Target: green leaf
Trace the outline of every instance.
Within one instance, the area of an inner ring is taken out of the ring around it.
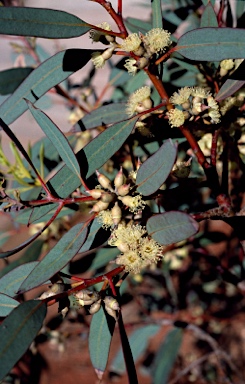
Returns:
[[[23,303],[13,310],[8,317],[4,320],[0,326],[0,362],[1,360],[0,369],[0,380],[2,380],[5,376],[23,355],[39,331],[41,327],[46,314],[46,305],[43,303],[35,300],[31,300]]]
[[[152,325],[147,325],[135,331],[130,335],[129,340],[130,345],[134,361],[136,362],[139,357],[144,353],[149,343],[149,339],[155,335],[160,329],[160,325],[150,324]],[[110,371],[114,372],[118,374],[123,374],[126,368],[125,366],[123,354],[122,349],[120,349],[116,356],[113,360],[110,367]]]
[[[210,3],[208,3],[205,8],[202,14],[201,18],[201,22],[200,26],[201,28],[208,27],[218,27],[218,23],[217,19],[216,14],[213,7]]]
[[[161,28],[163,27],[162,14],[161,4],[161,0],[151,0],[152,14],[152,28]]]
[[[33,68],[29,68],[29,67],[24,68],[20,67],[21,68],[13,68],[6,70],[0,72],[0,94],[3,95],[7,95],[13,93],[16,89],[24,80],[33,70]]]
[[[151,195],[159,189],[159,188],[165,181],[169,175],[173,167],[176,158],[177,150],[177,145],[169,138],[157,151],[142,164],[137,173],[136,183],[138,192],[145,196]]]
[[[108,128],[97,136],[80,151],[77,155],[79,163],[82,164],[82,171],[86,178],[90,177],[94,172],[98,169],[109,159],[113,156],[115,152],[119,150],[132,131],[136,122],[138,118],[137,116],[122,122],[117,123]],[[58,192],[60,196],[60,191],[58,188]],[[51,179],[51,185],[53,180]],[[68,194],[72,192],[71,190]]]
[[[244,85],[245,81],[241,80],[239,80],[227,79],[220,89],[218,93],[215,97],[215,100],[219,101],[223,100],[228,97],[232,95],[240,89]]]
[[[147,78],[147,74],[143,71],[139,71],[135,76],[132,76],[130,80],[129,80],[125,86],[125,91],[129,94],[133,93],[134,92],[138,89],[144,85]]]
[[[109,83],[112,87],[112,85],[115,87],[124,85],[129,79],[130,81],[130,74],[126,71],[113,66],[110,75],[109,79]]]
[[[38,264],[40,262],[34,261],[36,262],[32,262],[24,264],[16,268],[3,276],[0,280],[0,292],[12,297],[16,296],[19,289],[22,283]]]
[[[10,271],[23,264],[31,262],[37,260],[41,252],[43,245],[44,242],[41,240],[36,240],[30,245],[21,257],[16,260],[15,260],[9,264],[0,271],[0,278]]]
[[[94,128],[98,126],[112,124],[118,122],[119,122],[128,118],[128,116],[125,111],[126,107],[126,103],[112,103],[114,104],[109,104],[96,109],[93,111],[87,114],[80,120],[79,125],[81,125],[83,129],[86,128],[86,129],[90,129]]]
[[[105,248],[99,249],[91,265],[88,270],[95,270],[105,266],[106,265],[111,261],[115,259],[120,253],[120,251],[116,248],[112,247],[110,248]]]
[[[91,26],[77,17],[64,11],[48,9],[24,7],[1,7],[0,12],[0,34],[11,35],[30,36],[47,38],[52,39],[56,39],[77,37],[82,35],[91,29]]]
[[[111,342],[111,341],[115,326],[115,320],[110,316],[106,315],[102,308],[100,311],[93,315],[92,320],[90,325],[89,342],[89,349],[91,361],[94,368],[99,379],[101,379],[105,370],[107,364]]]
[[[101,229],[102,225],[98,220],[96,217],[92,222],[92,223],[88,229],[88,234],[86,238],[86,240],[82,246],[79,250],[79,253],[82,253],[87,251],[91,249],[96,236],[97,235],[99,230]],[[104,244],[104,240],[102,240],[103,241],[100,245]],[[96,246],[98,246],[97,244]]]
[[[35,103],[39,98],[56,85],[60,83],[72,74],[83,67],[90,60],[93,50],[79,49],[69,49],[64,51],[63,51],[56,54],[41,64],[35,69],[30,74],[21,84],[17,89],[0,107],[0,115],[2,119],[6,124],[10,124],[28,109],[27,105],[24,99],[27,99],[33,103]],[[0,11],[5,7],[1,7]]]
[[[168,384],[168,379],[178,354],[178,352],[182,342],[183,330],[179,328],[173,328],[167,335],[163,343],[160,347],[156,355],[153,365],[153,384]]]
[[[144,34],[145,34],[152,28],[152,24],[142,20],[130,17],[128,17],[127,19],[126,17],[125,23],[126,27],[133,33],[138,33],[139,31]]]
[[[38,264],[22,284],[19,290],[22,293],[31,289],[45,282],[64,267],[78,252],[86,238],[87,232],[87,228],[84,223],[79,223],[70,229],[59,241],[51,250]]]
[[[78,163],[77,159],[67,139],[63,133],[45,113],[39,109],[34,106],[31,102],[27,101],[28,107],[32,114],[35,119],[45,134],[50,140],[53,144],[57,150],[61,158],[67,166],[73,173],[77,175],[78,179],[80,176],[80,167]]]
[[[153,237],[154,240],[163,245],[167,245],[175,243],[184,240],[193,235],[197,232],[199,227],[197,222],[193,219],[189,215],[182,212],[174,211],[170,211],[155,215],[148,219],[146,226],[148,234]]]
[[[8,296],[4,294],[0,293],[0,317],[5,317],[9,315],[11,311],[19,305],[19,302],[11,297]]]
[[[196,29],[188,32],[179,39],[176,47],[178,53],[189,59],[197,61],[220,61],[226,59],[230,59],[245,58],[245,29],[221,28],[203,28],[201,29]]]

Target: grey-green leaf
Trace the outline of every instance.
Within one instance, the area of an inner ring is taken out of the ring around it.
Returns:
[[[91,29],[91,26],[77,17],[64,11],[48,9],[25,7],[1,7],[0,12],[0,34],[26,36],[42,37],[45,38],[56,39],[77,37],[82,35]]]
[[[91,361],[99,379],[102,378],[104,372],[107,364],[110,347],[112,337],[114,330],[115,325],[115,321],[111,316],[106,316],[104,311],[102,308],[100,311],[93,315],[92,320],[90,325],[89,342],[89,349]]]
[[[245,81],[243,80],[239,80],[227,79],[220,89],[218,93],[215,97],[216,100],[219,101],[223,100],[228,97],[232,95],[240,89],[244,85]]]
[[[56,54],[41,64],[34,70],[30,74],[21,84],[16,90],[0,107],[0,115],[2,119],[6,124],[10,124],[28,109],[27,105],[24,99],[27,99],[33,103],[34,103],[43,95],[52,88],[63,81],[72,74],[83,67],[91,58],[91,53],[94,50],[78,49],[67,49],[69,50],[62,51]],[[0,12],[1,10],[5,7],[1,7]]]
[[[162,28],[163,26],[162,13],[161,4],[161,0],[151,0],[152,14],[152,28]]]
[[[0,280],[0,292],[12,297],[16,296],[18,291],[20,287],[23,282],[32,271],[38,264],[38,263],[39,262],[35,261],[33,262],[27,263],[20,266],[11,271],[3,276]]]
[[[178,354],[178,352],[182,342],[183,330],[179,328],[173,328],[167,335],[163,343],[160,347],[156,355],[153,365],[153,384],[168,384],[168,379]]]
[[[174,211],[170,211],[155,215],[148,219],[146,226],[148,234],[153,237],[154,240],[163,245],[167,245],[175,243],[184,240],[193,235],[197,232],[199,227],[197,222],[193,219],[189,215],[182,212]]]
[[[87,232],[87,226],[83,223],[79,223],[70,229],[59,241],[51,250],[38,264],[22,284],[19,290],[22,293],[40,285],[50,278],[64,267],[78,252],[86,238]]]
[[[21,304],[12,311],[8,317],[4,320],[0,326],[0,360],[1,362],[0,367],[0,379],[1,381],[25,352],[37,334],[41,327],[46,314],[46,305],[40,301],[31,300]]]
[[[21,68],[13,68],[6,70],[0,72],[0,94],[3,95],[7,95],[13,93],[16,89],[25,79],[33,70],[33,68],[29,67],[24,67],[26,68],[19,67]]]
[[[176,158],[177,150],[177,145],[169,138],[157,151],[142,164],[137,173],[136,183],[138,192],[146,196],[150,195],[157,191],[159,188],[165,181],[169,175],[173,167]]]
[[[149,339],[157,333],[161,327],[160,325],[150,324],[138,329],[131,334],[129,338],[130,347],[131,349],[134,361],[136,362],[139,357],[144,353],[149,343]],[[124,359],[122,349],[120,349],[116,356],[113,360],[110,367],[110,371],[120,374],[124,373],[126,368],[125,367]]]
[[[19,303],[19,302],[11,297],[4,294],[0,293],[0,317],[4,317],[8,316],[11,311],[20,304]]]
[[[87,114],[81,119],[79,123],[82,127],[82,128],[91,129],[96,127],[99,126],[111,124],[119,122],[128,118],[128,117],[125,111],[126,107],[126,103],[112,103],[114,104],[109,104],[98,108],[91,112]]]
[[[178,53],[189,59],[197,61],[220,61],[226,59],[230,59],[245,58],[245,29],[221,28],[202,28],[192,30],[183,35],[178,41],[176,48]]]
[[[205,8],[202,14],[201,19],[201,28],[208,27],[218,27],[218,23],[217,19],[213,6],[209,3],[208,3]]]
[[[45,134],[50,140],[53,144],[57,150],[60,156],[69,169],[80,178],[80,167],[76,157],[67,139],[63,133],[58,127],[44,112],[37,108],[29,101],[27,101],[28,107],[32,114],[35,119]]]

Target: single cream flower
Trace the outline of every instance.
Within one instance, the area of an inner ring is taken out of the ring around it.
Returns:
[[[165,114],[167,115],[169,119],[169,123],[171,126],[172,127],[179,127],[184,124],[185,120],[185,116],[184,112],[176,108],[174,109],[172,109],[168,112]]]
[[[135,112],[139,112],[139,109],[143,111],[148,109],[152,107],[152,102],[150,98],[151,90],[149,86],[144,86],[139,89],[132,94],[129,98],[127,103],[126,112],[129,116],[132,116]]]
[[[121,44],[121,48],[126,51],[128,52],[135,51],[140,47],[142,41],[141,40],[137,33],[135,33],[128,35],[128,36],[126,39],[125,38]]]
[[[170,37],[171,33],[161,28],[155,28],[146,33],[146,34],[143,39],[145,44],[147,48],[152,54],[157,53],[166,49],[171,43]]]

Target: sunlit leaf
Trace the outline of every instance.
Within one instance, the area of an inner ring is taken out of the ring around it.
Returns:
[[[115,321],[111,316],[106,316],[104,311],[102,308],[100,311],[93,315],[92,320],[90,325],[89,342],[89,349],[91,361],[94,368],[98,377],[102,378],[104,372],[107,364],[110,347],[112,337],[114,330],[115,325]]]
[[[3,95],[7,95],[13,93],[16,89],[24,80],[33,70],[33,68],[27,67],[23,68],[22,67],[18,68],[13,68],[6,70],[0,72],[0,94]]]
[[[202,28],[191,30],[179,38],[176,48],[178,53],[189,59],[197,61],[220,61],[226,59],[230,59],[245,58],[245,29],[221,28]]]
[[[157,151],[142,164],[137,173],[136,183],[138,192],[146,196],[150,195],[158,190],[159,188],[165,181],[169,175],[173,167],[176,158],[177,150],[177,144],[173,143],[171,139],[168,139]]]
[[[213,6],[209,3],[208,3],[205,8],[202,14],[201,19],[201,23],[200,27],[202,28],[207,27],[218,27],[218,23],[217,19]]]
[[[1,7],[0,14],[0,34],[12,35],[31,36],[55,39],[77,37],[82,35],[92,28],[87,23],[75,16],[64,11],[48,9],[24,7]]]
[[[0,293],[0,317],[5,317],[9,315],[11,311],[19,305],[19,302],[11,297],[4,294]]]
[[[182,212],[174,211],[170,211],[155,215],[149,218],[146,225],[147,231],[151,237],[159,243],[163,245],[166,245],[178,242],[184,240],[193,235],[197,232],[199,227],[197,222],[188,215]]]
[[[23,292],[31,289],[43,283],[50,278],[64,267],[78,252],[86,238],[87,231],[87,227],[83,223],[79,223],[70,229],[59,241],[51,250],[38,264],[22,284],[18,292]]]
[[[57,150],[60,156],[69,169],[79,177],[80,177],[80,167],[78,163],[77,159],[67,139],[63,133],[53,121],[42,111],[34,106],[31,102],[27,101],[28,107],[40,127],[53,144]]]
[[[35,300],[31,300],[23,303],[16,307],[4,321],[0,324],[0,362],[1,360],[0,369],[0,380],[2,380],[5,376],[21,357],[25,352],[37,334],[41,327],[46,314],[46,305],[43,303]]]
[[[132,333],[129,337],[129,342],[135,363],[139,357],[144,353],[149,343],[149,339],[157,333],[161,327],[160,325],[150,324],[138,329]],[[125,367],[124,359],[122,350],[121,348],[113,360],[110,366],[110,371],[120,374],[124,373],[126,368]]]
[[[128,118],[128,116],[125,111],[126,107],[126,103],[113,103],[98,108],[93,111],[92,112],[87,114],[80,120],[79,125],[80,125],[84,128],[89,129],[95,128],[95,127],[104,125],[116,123]]]
[[[0,115],[2,119],[6,124],[10,124],[18,118],[23,113],[28,109],[27,105],[24,99],[26,99],[34,103],[43,95],[53,87],[60,83],[72,74],[83,67],[91,58],[91,53],[94,50],[78,49],[69,49],[58,53],[39,65],[36,69],[33,70],[30,74],[21,84],[16,90],[0,107]],[[1,7],[0,10],[1,12],[4,7]]]
[[[20,287],[23,282],[32,271],[38,264],[38,263],[39,262],[35,261],[34,262],[26,263],[16,268],[3,276],[0,280],[0,292],[12,297],[16,296],[18,291]]]
[[[158,350],[153,363],[153,370],[152,368],[153,376],[153,384],[168,384],[168,379],[176,359],[182,342],[183,330],[179,328],[173,328],[167,335],[163,343]]]

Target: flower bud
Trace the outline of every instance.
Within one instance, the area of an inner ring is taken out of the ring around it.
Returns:
[[[99,201],[96,203],[95,204],[90,212],[94,212],[97,213],[107,209],[109,205],[110,204],[102,201]]]
[[[90,314],[94,314],[96,313],[100,310],[101,306],[101,299],[97,301],[90,306],[89,311]]]
[[[121,186],[123,185],[124,180],[124,176],[122,171],[122,167],[120,167],[120,169],[116,176],[114,180],[114,185],[116,189],[117,187],[117,189]]]
[[[123,204],[129,207],[131,207],[131,206],[133,202],[133,197],[131,196],[125,196],[121,197],[117,197],[122,201]]]
[[[119,310],[120,308],[119,304],[117,300],[111,296],[106,296],[104,299],[105,306],[114,310]]]
[[[95,199],[99,199],[101,196],[103,192],[104,194],[104,190],[100,189],[93,189],[88,191],[87,191],[90,195],[91,196]]]
[[[103,192],[101,196],[101,201],[105,203],[109,203],[113,201],[114,199],[115,201],[115,194],[106,192]]]
[[[118,195],[122,196],[126,196],[129,193],[130,189],[130,184],[125,184],[123,185],[122,185],[118,188],[117,193],[118,191]]]
[[[122,214],[121,208],[119,206],[117,201],[114,206],[111,210],[112,219],[114,224],[114,225],[118,225],[121,220]]]
[[[99,182],[102,187],[111,191],[113,191],[111,184],[111,181],[106,176],[101,173],[98,172],[100,171],[96,171],[97,177]]]

